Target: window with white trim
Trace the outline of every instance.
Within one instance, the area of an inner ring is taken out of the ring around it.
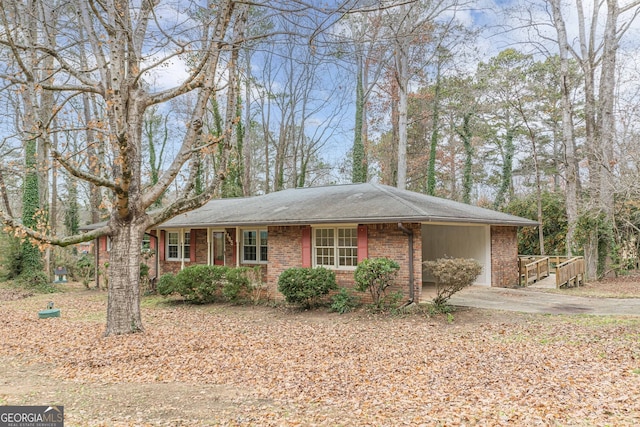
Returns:
[[[141,245],[141,249],[143,252],[147,252],[151,250],[151,235],[147,233],[146,232],[143,236]]]
[[[167,260],[190,260],[190,232],[185,232],[183,237],[182,246],[180,243],[180,232],[166,232],[166,242],[167,240],[166,248]]]
[[[267,257],[268,251],[268,235],[267,230],[242,230],[242,262],[247,263],[266,263],[268,259]]]
[[[315,228],[313,237],[314,249],[314,265],[332,268],[349,268],[357,266],[358,256],[358,235],[356,227],[350,228]]]

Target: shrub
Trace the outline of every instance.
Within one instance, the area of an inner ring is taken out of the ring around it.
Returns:
[[[22,254],[20,250],[20,240],[1,231],[0,232],[0,266],[2,267],[0,270],[0,280],[14,279],[20,275],[22,271]]]
[[[185,268],[176,274],[175,282],[175,291],[178,293],[187,301],[201,304],[213,302],[220,299],[222,295],[222,288],[224,284],[228,267],[224,266],[195,265]]]
[[[260,266],[256,266],[247,270],[246,275],[249,283],[247,289],[250,300],[253,304],[257,304],[261,301],[270,299],[269,291],[269,287],[262,281],[262,270]]]
[[[160,295],[167,296],[173,293],[177,292],[176,287],[176,279],[174,274],[171,273],[167,273],[162,275],[159,279],[157,286],[157,290]]]
[[[226,279],[222,289],[222,294],[227,301],[234,302],[238,302],[246,291],[249,289],[250,282],[248,274],[252,269],[244,267],[238,268],[228,268],[226,272]]]
[[[391,259],[383,258],[375,258],[373,259],[365,259],[358,264],[354,273],[355,283],[355,289],[362,292],[368,291],[371,295],[374,306],[380,308],[384,302],[385,295],[387,288],[395,282],[399,268],[399,264]]]
[[[83,255],[76,261],[75,265],[74,272],[88,290],[90,286],[90,282],[95,272],[95,269],[93,257],[87,255]]]
[[[456,258],[441,258],[434,261],[425,261],[423,264],[426,270],[434,276],[436,285],[436,297],[432,300],[437,307],[445,306],[450,297],[457,292],[471,285],[481,272],[483,267],[474,259]]]
[[[157,285],[157,290],[160,295],[167,296],[173,293],[180,294],[186,301],[199,304],[215,302],[223,300],[237,302],[248,293],[250,281],[249,274],[253,269],[243,267],[235,268],[224,266],[194,265],[186,268],[174,275],[169,273],[161,276]]]
[[[21,287],[34,290],[38,292],[45,293],[52,293],[58,290],[50,283],[48,275],[43,271],[33,271],[31,272],[24,272],[16,278],[16,283]]]
[[[280,276],[278,280],[278,290],[284,295],[287,302],[301,305],[308,308],[316,305],[321,297],[326,295],[332,290],[337,289],[336,277],[334,272],[322,267],[315,268],[291,268],[284,271]]]
[[[335,312],[342,314],[349,312],[356,308],[358,304],[358,299],[355,295],[351,294],[347,288],[342,287],[339,292],[332,296],[331,301],[330,311]]]

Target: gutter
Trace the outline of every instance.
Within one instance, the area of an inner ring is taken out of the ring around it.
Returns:
[[[413,258],[414,246],[413,241],[414,235],[413,231],[407,228],[400,221],[398,224],[398,229],[399,229],[408,236],[409,265],[409,279],[410,283],[409,292],[409,299],[405,305],[408,305],[414,302],[415,295],[414,294],[414,267]]]
[[[94,240],[94,247],[95,265],[94,269],[96,289],[100,289],[99,265],[100,255],[100,244],[99,237]]]

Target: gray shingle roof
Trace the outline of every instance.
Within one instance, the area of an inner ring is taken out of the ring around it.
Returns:
[[[536,221],[448,200],[378,184],[364,183],[318,187],[290,189],[248,198],[215,199],[195,210],[178,216],[162,224],[161,228],[269,225],[282,225],[338,223],[427,222],[441,222],[474,223],[517,226],[538,226]]]

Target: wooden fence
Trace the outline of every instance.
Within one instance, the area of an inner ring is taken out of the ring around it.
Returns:
[[[566,285],[568,287],[584,285],[585,268],[584,257],[552,256],[536,256],[520,255],[518,259],[520,275],[521,286],[527,286],[548,277],[551,273],[555,273],[556,283],[556,289]]]
[[[556,265],[556,288],[559,288],[565,285],[569,287],[584,285],[585,267],[584,257],[574,257]]]
[[[549,257],[533,256],[520,256],[519,260],[520,282],[521,286],[528,286],[529,284],[537,282],[549,276],[550,272],[550,261]]]

